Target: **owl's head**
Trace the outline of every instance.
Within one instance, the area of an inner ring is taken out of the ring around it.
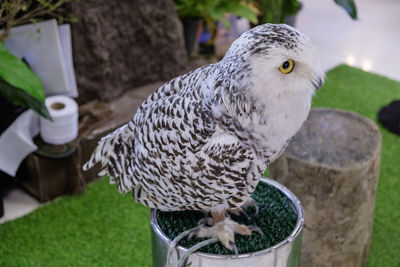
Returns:
[[[265,24],[256,27],[244,33],[234,42],[222,61],[233,63],[234,67],[230,64],[231,72],[235,73],[236,79],[240,78],[251,84],[251,92],[256,97],[266,96],[269,98],[274,98],[282,95],[294,93],[308,93],[313,94],[315,90],[320,88],[324,79],[324,74],[321,68],[310,39],[291,26],[283,24]]]

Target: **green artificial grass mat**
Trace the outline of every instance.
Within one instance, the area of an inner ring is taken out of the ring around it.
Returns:
[[[149,216],[149,209],[133,202],[130,194],[122,196],[117,192],[114,185],[109,185],[107,180],[102,179],[89,185],[83,195],[62,197],[22,218],[0,225],[0,266],[152,266]],[[400,137],[380,127],[382,135],[381,170],[377,194],[372,241],[367,267],[387,267],[400,266],[400,228],[398,224],[400,220],[400,164],[399,160],[400,150]],[[400,99],[400,83],[383,77],[346,66],[340,66],[328,72],[326,83],[313,100],[313,107],[330,107],[355,111],[377,122],[377,111],[394,100]]]
[[[68,196],[62,197],[49,204],[22,218],[0,225],[0,266],[30,266],[35,267],[46,266],[151,266],[151,250],[149,218],[149,209],[133,201],[131,194],[121,195],[117,192],[115,186],[109,184],[108,179],[104,178],[89,185],[84,194],[77,196]]]
[[[249,253],[266,249],[284,240],[293,230],[297,220],[297,216],[290,206],[288,201],[285,196],[280,193],[278,189],[266,183],[259,183],[255,191],[252,196],[259,206],[259,214],[255,216],[255,209],[251,207],[246,210],[251,219],[251,221],[242,216],[236,216],[232,215],[232,219],[241,224],[258,226],[264,232],[264,239],[256,231],[250,236],[235,235],[235,242],[238,248],[239,254]],[[183,232],[197,226],[198,219],[204,218],[204,214],[200,212],[190,211],[179,211],[177,212],[159,212],[157,219],[161,229],[170,239],[173,239]],[[226,248],[219,242],[201,248],[199,251],[214,254],[224,255],[235,254]],[[188,248],[206,239],[201,239],[193,237],[192,239],[184,238],[178,244]]]

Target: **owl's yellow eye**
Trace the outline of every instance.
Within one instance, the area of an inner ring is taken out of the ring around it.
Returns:
[[[294,61],[290,59],[284,62],[284,63],[280,65],[279,70],[284,74],[289,74],[294,68]]]

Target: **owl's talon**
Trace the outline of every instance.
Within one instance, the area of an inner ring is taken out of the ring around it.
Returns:
[[[251,218],[245,210],[240,207],[233,209],[229,211],[229,213],[234,214],[234,215],[240,217],[238,216],[242,216],[245,217],[249,222],[251,219]]]
[[[250,207],[253,207],[255,210],[255,214],[253,215],[257,216],[259,212],[259,207],[256,201],[251,197],[250,196],[242,206],[243,209]]]
[[[206,217],[201,219],[197,222],[197,225],[213,225],[213,219],[210,217]]]
[[[262,239],[264,239],[264,234],[262,230],[257,226],[251,225],[253,226],[248,226],[248,228],[250,231],[259,233]]]
[[[239,253],[238,254],[238,249],[235,243],[236,242],[230,241],[229,240],[229,244],[232,248],[234,252],[236,257],[238,257]]]
[[[243,215],[249,222],[251,219],[251,218],[245,210],[241,209],[241,213],[240,211],[241,215]]]

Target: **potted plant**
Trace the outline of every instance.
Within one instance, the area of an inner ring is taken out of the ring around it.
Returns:
[[[200,0],[202,1],[194,0],[175,0],[175,8],[179,17],[180,17],[183,23],[186,45],[189,55],[192,53],[196,35],[199,20],[204,20],[210,32],[211,36],[209,41],[209,45],[212,45],[216,36],[216,22],[219,21],[229,28],[229,21],[224,16],[227,14],[233,14],[247,19],[253,23],[257,23],[257,11],[253,8],[249,6],[247,1],[237,0]]]
[[[45,118],[51,119],[48,111],[44,103],[45,98],[45,94],[43,86],[37,75],[32,72],[27,64],[23,60],[16,57],[9,52],[5,46],[4,42],[13,26],[36,22],[43,18],[49,17],[55,17],[60,21],[67,19],[70,21],[76,20],[72,15],[68,15],[68,19],[64,14],[63,5],[70,0],[45,0],[33,1],[5,0],[0,4],[0,35],[0,92],[2,102],[8,101],[7,105],[12,106],[30,108]],[[21,108],[14,108],[18,112],[10,114],[15,119],[21,111]]]
[[[293,26],[295,19],[293,17],[289,19],[288,18],[296,15],[301,8],[302,5],[300,1],[296,0],[254,0],[255,5],[261,14],[259,19],[260,23],[285,23],[289,24]],[[355,4],[353,0],[334,0],[336,4],[340,6],[350,15],[352,19],[357,19],[357,10]]]
[[[0,110],[1,114],[0,119],[0,135],[11,125],[16,118],[28,108],[33,110],[47,119],[51,119],[50,115],[44,103],[45,98],[45,94],[43,86],[37,75],[33,73],[27,64],[23,60],[18,58],[10,53],[5,46],[4,42],[13,26],[36,22],[42,18],[55,17],[61,21],[66,19],[62,7],[68,0],[29,0],[25,1],[17,0],[4,0],[0,2]],[[10,179],[10,176],[0,170],[1,189],[4,189],[10,181],[15,182],[15,179]],[[3,190],[0,191],[0,218],[3,214],[2,203]],[[68,14],[68,20],[73,21],[74,17]]]

